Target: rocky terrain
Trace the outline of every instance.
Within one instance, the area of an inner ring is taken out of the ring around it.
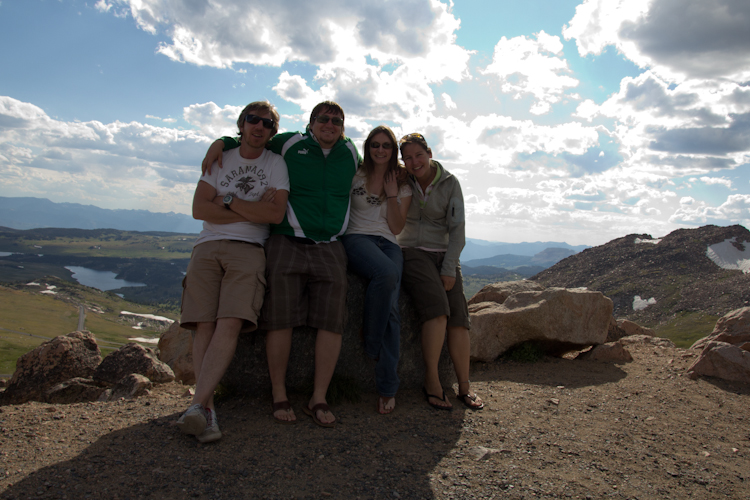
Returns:
[[[613,240],[606,244],[585,250],[566,259],[530,278],[546,286],[573,288],[582,287],[601,292],[613,301],[615,315],[649,326],[668,321],[681,313],[699,312],[719,317],[730,311],[750,304],[750,275],[739,270],[722,269],[706,255],[708,247],[735,237],[735,247],[745,251],[743,242],[750,242],[750,232],[744,226],[736,225],[727,227],[707,226],[695,229],[679,229],[658,240],[647,234],[633,234]],[[633,310],[635,295],[646,301],[652,298],[656,302],[641,310]]]
[[[156,386],[149,395],[137,399],[60,405],[33,403],[0,407],[0,499],[82,499],[192,498],[213,499],[278,498],[606,498],[742,499],[750,497],[750,386],[713,379],[690,380],[683,374],[699,353],[647,342],[627,345],[635,361],[622,364],[551,358],[532,364],[513,362],[477,363],[473,368],[474,386],[488,404],[480,413],[467,410],[451,396],[455,409],[446,413],[429,408],[417,389],[400,392],[395,413],[383,417],[375,412],[376,395],[366,393],[360,403],[341,403],[332,408],[340,421],[335,429],[318,428],[301,411],[304,394],[291,396],[300,421],[292,427],[273,423],[269,396],[259,389],[255,396],[225,399],[217,409],[224,438],[205,446],[179,432],[173,424],[189,402],[188,388],[174,382]]]

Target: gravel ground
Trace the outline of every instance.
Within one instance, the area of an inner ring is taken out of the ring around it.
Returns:
[[[173,424],[190,401],[185,387],[175,383],[156,387],[150,395],[135,400],[55,406],[39,403],[0,407],[0,499],[62,498],[75,499],[199,498],[204,499],[286,498],[697,498],[750,498],[750,386],[713,380],[690,380],[683,375],[696,354],[687,350],[630,344],[633,363],[619,364],[552,358],[533,364],[506,362],[473,366],[474,388],[488,404],[482,412],[467,411],[453,398],[454,412],[432,410],[417,391],[401,391],[394,414],[382,416],[375,413],[376,395],[367,393],[360,404],[341,404],[331,408],[340,420],[335,429],[319,428],[301,412],[304,395],[291,398],[300,422],[293,426],[278,425],[272,420],[269,397],[229,399],[217,408],[223,439],[205,446],[180,433]]]

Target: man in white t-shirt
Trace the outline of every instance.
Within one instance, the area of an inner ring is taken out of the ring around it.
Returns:
[[[241,146],[224,154],[222,169],[216,168],[200,178],[193,200],[193,217],[204,221],[203,228],[195,244],[183,285],[181,327],[195,331],[193,343],[193,363],[196,379],[195,393],[191,405],[178,421],[178,427],[187,434],[195,435],[200,442],[215,441],[221,437],[216,418],[213,397],[214,391],[232,360],[240,332],[251,332],[256,329],[265,291],[265,256],[263,246],[269,237],[269,223],[280,223],[284,218],[290,186],[286,163],[281,156],[264,148],[278,129],[279,114],[268,101],[257,101],[246,106],[237,120]]]

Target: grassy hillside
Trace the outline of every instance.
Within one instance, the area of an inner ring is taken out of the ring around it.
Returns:
[[[144,258],[165,260],[189,258],[196,235],[172,233],[145,233],[107,229],[93,230],[46,228],[21,231],[4,228],[0,229],[0,251],[50,255],[68,255],[82,257],[97,257]]]
[[[84,327],[95,335],[104,355],[126,343],[133,337],[157,338],[160,333],[155,329],[136,330],[132,328],[132,324],[118,315],[123,310],[135,313],[159,315],[178,320],[176,313],[129,302],[112,293],[101,291],[49,276],[36,281],[40,286],[20,284],[0,286],[0,374],[7,375],[12,374],[18,357],[53,337],[75,331],[78,325],[79,305],[84,306],[86,315]],[[57,287],[52,289],[57,295],[41,294],[50,286]]]
[[[24,283],[42,276],[56,276],[68,281],[75,282],[65,266],[79,266],[98,271],[114,272],[118,279],[134,282],[145,283],[146,287],[126,287],[114,291],[131,301],[156,306],[168,304],[175,310],[179,308],[181,293],[181,282],[188,263],[195,235],[171,233],[143,233],[112,230],[91,230],[47,228],[22,231],[0,227],[0,252],[12,252],[12,255],[0,257],[0,283]]]

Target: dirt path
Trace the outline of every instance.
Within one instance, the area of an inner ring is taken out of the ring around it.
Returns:
[[[302,396],[291,399],[300,420],[294,427],[273,423],[267,398],[227,400],[218,410],[223,439],[207,446],[179,433],[173,423],[189,402],[183,386],[168,383],[139,400],[57,406],[37,403],[0,407],[0,499],[60,498],[73,499],[201,498],[206,499],[283,498],[676,498],[750,498],[750,387],[716,381],[691,381],[682,375],[692,360],[690,351],[642,345],[630,345],[635,362],[619,365],[551,358],[536,364],[505,363],[478,365],[472,370],[476,389],[489,404],[482,412],[470,412],[457,405],[452,413],[430,409],[417,391],[401,392],[395,413],[386,417],[375,414],[375,395],[366,395],[360,404],[341,404],[332,409],[341,421],[334,430],[319,428],[301,412]],[[492,449],[484,459],[476,460],[481,446]]]

